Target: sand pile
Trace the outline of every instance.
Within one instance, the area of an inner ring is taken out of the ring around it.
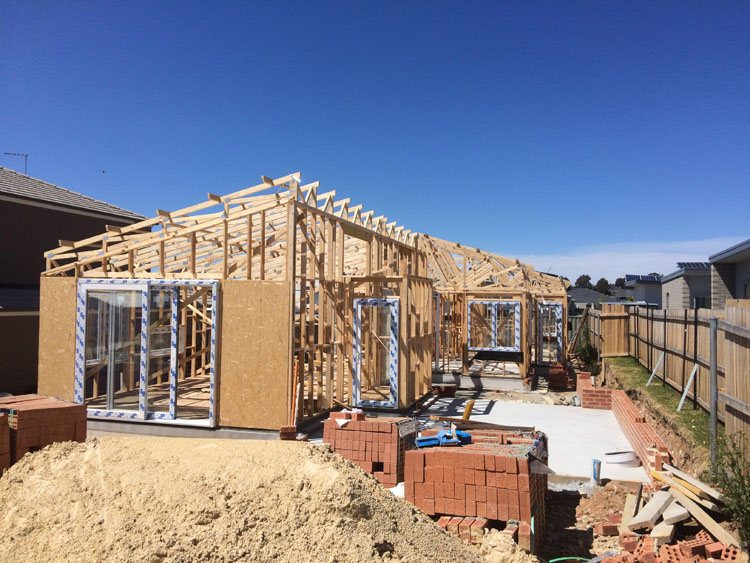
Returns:
[[[148,562],[229,561],[371,561],[392,560],[415,561],[480,561],[479,552],[446,533],[410,504],[391,495],[372,478],[323,447],[284,442],[142,438],[103,438],[85,443],[56,444],[24,458],[0,479],[0,561],[144,561]]]

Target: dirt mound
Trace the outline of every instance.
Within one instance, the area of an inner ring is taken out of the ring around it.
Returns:
[[[579,519],[583,520],[587,524],[607,521],[611,515],[621,513],[623,509],[626,496],[630,492],[631,488],[613,482],[609,482],[603,487],[599,489],[589,498],[582,498],[579,507]]]
[[[375,480],[324,447],[284,442],[142,438],[104,438],[87,442],[56,444],[22,459],[0,479],[0,527],[4,535],[0,547],[0,561],[144,561],[148,562],[229,561],[479,561],[478,551],[445,532],[422,513],[379,486]]]
[[[539,563],[540,559],[520,548],[511,537],[496,530],[491,530],[485,536],[481,547],[481,551],[488,563]]]

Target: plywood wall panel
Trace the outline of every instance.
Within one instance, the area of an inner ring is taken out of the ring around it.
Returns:
[[[222,282],[219,381],[219,422],[220,426],[277,430],[287,424],[290,394],[289,383],[290,358],[289,353],[290,326],[289,311],[290,290],[288,282],[231,280]]]
[[[75,344],[77,285],[77,279],[68,277],[42,277],[40,291],[39,357],[38,370],[38,393],[70,401],[74,401],[75,361]]]

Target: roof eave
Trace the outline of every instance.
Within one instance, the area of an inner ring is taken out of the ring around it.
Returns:
[[[750,250],[750,239],[746,240],[726,249],[708,257],[711,264],[724,261],[733,256],[747,250]]]

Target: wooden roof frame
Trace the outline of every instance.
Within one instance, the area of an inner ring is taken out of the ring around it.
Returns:
[[[346,275],[361,275],[366,274],[366,243],[375,239],[385,240],[414,251],[416,234],[382,216],[374,217],[374,211],[362,211],[362,205],[352,206],[349,198],[337,200],[335,191],[319,193],[319,182],[301,185],[298,172],[274,179],[262,175],[262,183],[222,196],[209,193],[206,201],[175,211],[157,210],[156,216],[124,227],[108,225],[105,233],[74,242],[60,240],[60,246],[45,253],[47,268],[43,276],[73,275],[86,278],[173,278],[196,279],[248,279],[254,257],[259,256],[263,271],[259,279],[272,280],[286,280],[286,252],[289,216],[288,207],[292,202],[298,210],[305,210],[339,223],[348,238],[344,249]],[[305,235],[296,224],[294,240]]]
[[[426,252],[428,257],[428,273],[435,281],[435,291],[443,293],[503,289],[525,289],[541,295],[564,292],[571,285],[569,281],[554,275],[538,272],[531,265],[514,258],[509,258],[493,253],[447,241],[425,234],[419,234],[420,248]]]

